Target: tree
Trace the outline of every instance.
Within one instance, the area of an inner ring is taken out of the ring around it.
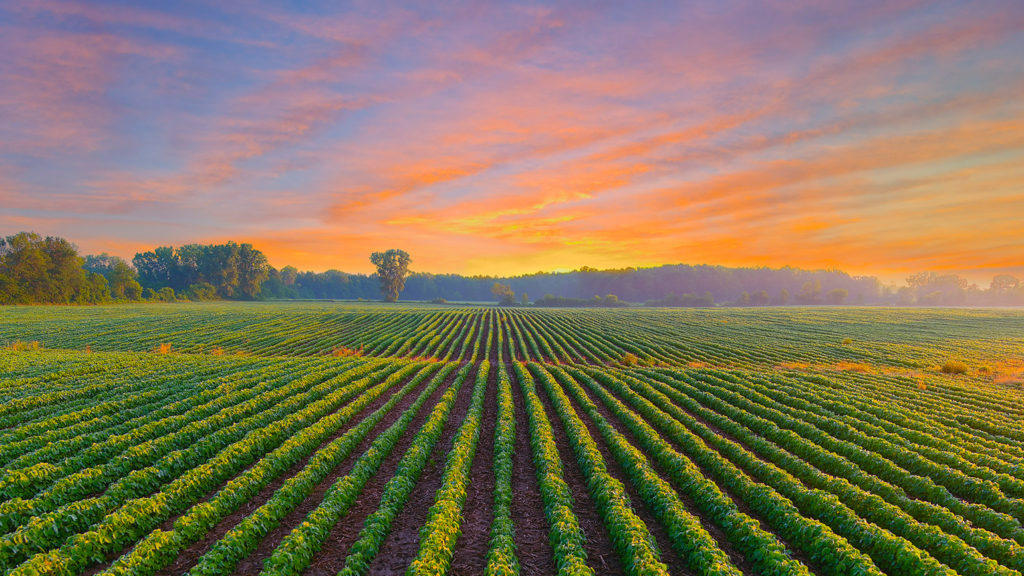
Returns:
[[[990,302],[998,304],[1012,304],[1024,299],[1024,286],[1017,277],[1007,274],[1001,274],[994,277],[991,282],[989,290]]]
[[[943,275],[932,272],[922,272],[911,275],[907,280],[907,284],[916,296],[917,304],[928,305],[957,305],[965,303],[969,286],[968,280],[955,274],[947,274]]]
[[[137,280],[138,275],[136,270],[122,258],[103,253],[97,256],[91,254],[85,257],[85,269],[90,272],[102,275],[108,281],[110,294],[114,299],[123,300],[139,300],[142,296],[142,287]]]
[[[139,280],[144,287],[155,291],[165,287],[173,288],[179,294],[186,294],[195,284],[208,284],[213,286],[218,298],[254,299],[260,295],[263,283],[271,277],[271,269],[264,255],[250,244],[238,244],[233,241],[218,245],[187,244],[176,249],[172,247],[160,247],[152,251],[137,254],[133,260]],[[294,273],[290,276],[294,283]]]
[[[298,274],[298,271],[296,267],[289,265],[284,267],[280,271],[280,276],[284,285],[288,287],[295,285]]]
[[[108,282],[105,277],[99,274],[87,271],[86,280],[79,292],[76,301],[82,303],[96,303],[109,302],[111,298]]]
[[[495,282],[492,287],[491,291],[494,296],[497,297],[499,304],[505,306],[511,305],[515,303],[515,294],[509,285],[499,283]]]
[[[178,259],[173,248],[169,246],[163,246],[151,251],[136,254],[132,262],[138,273],[139,282],[144,288],[155,289],[165,286],[169,286],[177,274],[178,264]]]
[[[840,305],[844,303],[848,296],[848,290],[841,288],[837,288],[829,291],[826,295],[826,303],[833,305]]]
[[[524,291],[521,295],[521,304],[526,307],[529,303],[529,298],[527,293],[525,292]]]
[[[396,302],[399,294],[404,288],[406,279],[409,274],[409,266],[411,259],[408,253],[399,249],[390,249],[385,252],[375,252],[370,256],[370,260],[376,267],[382,293],[386,302]]]
[[[266,257],[261,251],[255,250],[251,244],[246,243],[239,246],[237,256],[238,280],[235,296],[246,299],[255,299],[260,293],[261,284],[269,277],[270,267]]]
[[[770,302],[770,298],[766,290],[761,290],[754,293],[751,297],[751,304],[755,306],[767,306]]]
[[[785,305],[789,302],[790,298],[790,294],[788,290],[782,287],[777,297],[772,302],[777,305]]]
[[[83,269],[84,259],[79,256],[74,245],[60,237],[42,237],[38,234],[23,232],[0,240],[0,303],[48,303],[59,304],[104,302],[109,299],[107,280],[102,276]]]
[[[812,281],[808,281],[803,284],[800,291],[796,297],[797,302],[803,304],[815,304],[820,302],[821,293],[822,289],[820,280],[816,279]]]

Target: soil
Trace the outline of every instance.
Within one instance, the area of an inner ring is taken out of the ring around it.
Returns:
[[[267,502],[286,481],[300,472],[314,455],[327,445],[345,434],[368,416],[385,404],[405,383],[399,383],[376,399],[325,440],[308,456],[302,459],[260,491],[231,515],[221,521],[201,539],[182,551],[173,563],[157,573],[158,576],[171,576],[183,574],[193,567],[206,552],[229,531]],[[412,390],[387,413],[367,436],[370,440],[398,417],[416,396],[418,390]],[[360,446],[340,465],[339,469],[362,453]],[[172,528],[173,522],[161,528],[166,530]],[[363,444],[367,444],[365,438]]]
[[[365,452],[377,437],[401,417],[402,413],[414,402],[421,390],[420,387],[403,398],[387,416],[381,420],[345,461],[315,487],[312,493],[274,529],[270,531],[253,553],[241,561],[235,569],[234,574],[246,575],[259,573],[265,560],[270,557],[280,542],[318,506],[329,488],[336,482],[350,472],[355,463]],[[414,426],[423,420],[422,411],[428,410],[429,400],[409,425]],[[443,390],[444,385],[432,394],[431,399],[436,399]]]
[[[514,372],[508,370],[513,379],[512,388],[516,419],[516,434],[512,473],[512,497],[511,514],[515,531],[514,538],[522,576],[544,576],[556,573],[553,552],[549,538],[549,530],[538,480],[532,458],[529,422],[521,389],[516,381]]]
[[[584,411],[580,405],[572,399],[571,395],[566,391],[567,396],[595,442],[605,462],[609,474],[621,482],[625,487],[631,508],[644,523],[655,538],[662,562],[668,565],[670,573],[674,575],[688,576],[692,574],[678,554],[673,548],[666,528],[658,520],[634,487],[626,473],[609,449],[608,445],[594,423]],[[602,406],[597,398],[591,398],[599,408],[598,412],[607,420],[614,425],[614,421],[609,412],[601,410]],[[694,512],[693,508],[688,507],[688,511]],[[753,574],[745,570],[744,574]]]
[[[720,490],[734,502],[739,510],[743,513],[759,522],[763,530],[773,533],[778,540],[785,545],[791,557],[802,563],[814,574],[825,574],[830,572],[819,564],[811,560],[807,554],[791,544],[791,542],[772,530],[769,524],[764,517],[755,511],[741,498],[737,497],[716,481]],[[762,458],[747,446],[721,429],[697,415],[674,403],[681,411],[685,412],[718,436],[734,442],[759,459],[768,464],[773,464]],[[697,462],[692,461],[699,468],[706,478],[713,480],[714,476]],[[681,453],[685,455],[685,451],[670,439],[665,439]],[[752,481],[762,485],[757,479],[750,477]],[[716,539],[721,539],[718,535],[712,532]]]
[[[584,548],[588,557],[588,564],[600,575],[620,575],[626,573],[616,553],[608,531],[590,495],[582,472],[578,464],[562,423],[550,403],[544,390],[538,385],[538,395],[544,407],[546,416],[551,423],[554,437],[562,463],[564,480],[568,484],[570,492],[573,496],[573,511],[586,537]]]
[[[440,486],[446,457],[457,429],[469,408],[473,384],[471,373],[460,389],[438,442],[405,506],[395,519],[388,534],[371,566],[369,574],[403,574],[418,550],[420,528],[424,525],[436,491]],[[343,568],[349,549],[358,538],[367,517],[379,507],[386,483],[392,478],[399,462],[442,394],[454,379],[455,370],[446,385],[441,387],[418,414],[399,443],[383,464],[378,474],[367,483],[357,502],[341,520],[335,525],[321,549],[304,573],[309,576],[334,576]]]
[[[495,479],[493,464],[494,460],[494,438],[497,415],[497,373],[501,366],[491,365],[485,398],[479,438],[470,472],[470,478],[462,515],[462,529],[454,550],[449,573],[454,576],[482,574],[486,565],[486,556],[489,548],[490,530],[493,522]]]
[[[82,574],[85,576],[91,576],[99,573],[105,570],[117,559],[123,555],[130,553],[139,542],[135,542],[120,550],[106,555],[106,560],[101,563],[93,565],[85,569]],[[362,418],[364,414],[368,414],[367,410],[374,410],[387,401],[386,398],[382,399],[378,398],[370,407],[366,408],[343,426],[342,429],[329,439],[320,445],[321,447],[334,438],[341,435]],[[208,501],[212,498],[222,489],[233,480],[248,471],[255,463],[229,479],[222,482],[216,487],[208,492],[198,503],[204,503]],[[308,456],[298,464],[287,471],[274,484],[278,486],[287,478],[291,476],[303,466],[308,459]],[[165,531],[172,530],[174,524],[184,513],[175,514],[160,524],[159,529]],[[175,564],[189,553],[191,549],[201,543],[206,541],[211,538],[210,534],[212,534],[220,527],[219,523],[212,531],[205,536],[203,540],[182,552]],[[241,509],[245,509],[262,496],[263,490],[256,497],[245,504]],[[157,573],[160,574],[178,574],[183,573],[174,571],[168,572],[169,568]],[[242,513],[239,521],[262,503],[261,501],[258,505],[248,512]],[[335,410],[332,414],[344,408],[350,402],[346,402]],[[220,523],[221,524],[238,515],[239,511],[234,514]],[[276,449],[280,444],[270,447],[267,453],[269,453]],[[235,523],[233,523],[224,531],[226,532]],[[198,558],[198,555],[192,562],[194,563]],[[222,534],[213,540],[221,538]],[[212,545],[212,540],[208,545]]]

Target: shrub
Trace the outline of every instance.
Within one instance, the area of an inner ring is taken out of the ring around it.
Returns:
[[[639,358],[635,354],[629,353],[625,353],[620,360],[620,365],[625,366],[635,366],[639,364]]]
[[[211,301],[217,299],[217,292],[215,287],[211,284],[207,282],[201,282],[191,285],[188,289],[187,294],[188,298],[194,301]]]
[[[941,372],[947,374],[960,375],[968,373],[968,368],[966,364],[960,361],[950,360],[944,363],[941,368]]]

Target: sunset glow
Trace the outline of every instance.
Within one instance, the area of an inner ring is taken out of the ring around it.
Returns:
[[[413,270],[470,274],[513,274],[591,266],[601,268],[676,263],[834,268],[895,281],[920,270],[955,271],[985,284],[996,272],[1024,273],[1024,2],[871,2],[461,3],[455,6],[358,2],[342,10],[332,2],[290,5],[246,2],[197,4],[0,0],[0,227],[6,235],[25,229],[68,237],[86,253],[132,254],[160,245],[231,240],[254,243],[276,266],[370,272],[369,252],[397,246],[413,254]]]

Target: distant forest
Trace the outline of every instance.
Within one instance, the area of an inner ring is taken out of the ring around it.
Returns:
[[[909,277],[905,286],[888,286],[871,276],[853,276],[838,270],[805,270],[794,268],[733,268],[720,266],[679,264],[654,267],[601,270],[586,267],[570,272],[542,273],[505,277],[412,273],[407,279],[400,299],[426,301],[494,301],[496,283],[503,289],[501,301],[542,306],[618,306],[625,302],[654,306],[875,305],[1024,305],[1024,283],[1012,275],[999,275],[986,287],[980,287],[957,275],[922,272]],[[136,254],[131,262],[106,254],[81,256],[70,241],[25,232],[0,239],[0,304],[54,303],[61,304],[143,300],[158,301],[237,299],[381,299],[377,275],[350,274],[335,270],[309,273],[288,265],[279,270],[270,266],[264,254],[249,244],[187,245],[179,247],[162,247]]]

